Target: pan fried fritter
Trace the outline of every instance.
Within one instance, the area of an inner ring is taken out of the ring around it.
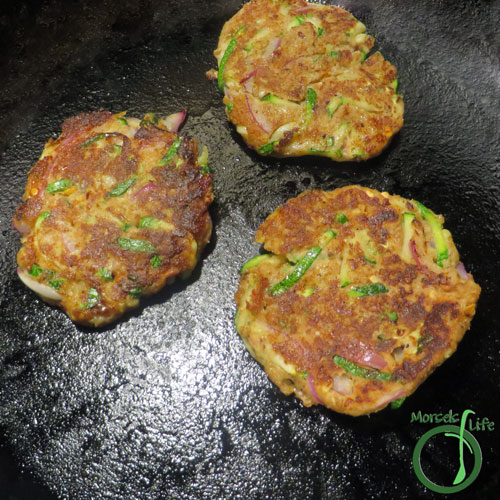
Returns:
[[[182,112],[159,121],[151,113],[141,120],[103,111],[80,115],[64,121],[61,135],[56,141],[49,140],[38,162],[30,171],[23,201],[14,217],[14,226],[22,232],[22,247],[18,254],[18,273],[23,282],[46,300],[61,306],[73,321],[97,327],[114,320],[128,309],[137,305],[141,296],[157,292],[177,275],[191,272],[210,238],[212,227],[208,207],[212,200],[212,175],[208,172],[206,147],[198,159],[197,142],[168,130],[177,130]]]
[[[453,353],[470,324],[481,289],[459,262],[459,256],[449,232],[442,228],[444,217],[435,214],[420,203],[359,186],[350,186],[329,192],[308,191],[277,209],[259,228],[255,238],[271,253],[260,255],[246,263],[241,270],[241,281],[236,295],[237,313],[235,324],[249,351],[264,367],[271,380],[286,394],[294,393],[307,406],[322,404],[336,411],[356,416],[381,410],[391,402],[397,406],[426,379],[432,371]]]
[[[374,43],[374,38],[365,32],[365,26],[346,11],[338,7],[311,3],[300,0],[275,1],[271,0],[251,0],[224,25],[215,54],[218,62],[218,73],[212,70],[206,76],[217,78],[220,89],[224,91],[227,117],[232,121],[247,144],[261,154],[281,156],[317,155],[328,157],[335,161],[360,161],[378,155],[403,125],[403,101],[397,90],[396,68],[384,59],[380,53],[368,54]]]

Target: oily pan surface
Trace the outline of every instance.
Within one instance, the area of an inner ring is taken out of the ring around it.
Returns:
[[[3,31],[5,72],[1,73],[2,94],[0,177],[2,181],[0,285],[1,306],[0,419],[6,466],[0,468],[1,486],[11,484],[12,463],[24,466],[12,494],[20,498],[61,498],[260,498],[442,498],[422,487],[412,470],[411,455],[416,442],[433,424],[410,423],[412,412],[435,413],[473,409],[478,418],[500,419],[491,396],[498,389],[498,203],[496,174],[498,170],[497,35],[498,3],[414,2],[347,2],[342,5],[370,28],[385,56],[398,68],[406,105],[405,125],[384,153],[361,166],[331,168],[331,161],[323,158],[264,159],[250,151],[228,123],[216,87],[203,76],[214,64],[212,52],[224,23],[242,7],[240,2],[182,2],[80,2],[78,8],[73,3],[54,1],[24,9],[3,7],[11,22]],[[466,266],[482,288],[477,313],[457,352],[396,411],[385,410],[368,418],[352,419],[318,407],[306,408],[295,398],[282,396],[247,352],[232,323],[239,267],[260,250],[251,240],[260,224],[279,206],[306,189],[329,190],[355,183],[419,200],[443,216]],[[64,313],[43,303],[17,279],[16,265],[19,237],[10,225],[31,168],[48,137],[56,138],[64,118],[101,108],[138,117],[150,110],[162,117],[188,106],[188,116],[182,133],[191,135],[218,155],[214,168],[213,239],[192,279],[145,300],[145,306],[125,315],[122,321],[97,333],[74,326]],[[480,476],[454,499],[495,498],[498,487],[499,442],[497,432],[473,432],[481,446],[483,461]],[[457,472],[457,449],[430,442],[424,461],[436,482],[448,485]],[[43,483],[44,494],[26,494],[32,474]]]

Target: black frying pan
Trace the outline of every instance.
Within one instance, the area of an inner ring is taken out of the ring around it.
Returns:
[[[493,431],[473,431],[484,457],[478,478],[453,499],[496,499],[499,489],[499,447],[500,321],[498,310],[499,251],[500,69],[499,2],[487,1],[348,0],[339,2],[367,25],[387,59],[397,65],[406,104],[405,127],[381,156],[361,165],[337,165],[320,158],[278,160],[258,157],[246,147],[225,118],[217,87],[203,76],[216,63],[212,55],[222,24],[240,8],[240,1],[53,1],[3,2],[0,11],[0,107],[1,263],[0,282],[0,497],[18,499],[132,499],[175,498],[308,499],[443,498],[421,485],[412,468],[412,453],[420,437],[436,425],[409,421],[413,413],[461,413],[468,408],[496,423]],[[465,264],[483,288],[476,318],[458,350],[398,411],[386,410],[371,417],[352,419],[318,407],[306,410],[297,399],[282,396],[247,352],[232,325],[239,265],[259,251],[252,239],[256,228],[274,208],[308,188],[332,189],[352,182],[418,199],[445,216]],[[165,115],[187,107],[190,113],[183,131],[208,145],[215,174],[214,236],[194,277],[146,301],[144,306],[103,331],[76,328],[61,311],[45,305],[17,280],[15,258],[20,239],[9,224],[29,171],[48,138],[58,136],[63,119],[81,112],[103,108],[139,116],[150,110]],[[426,473],[438,484],[450,484],[458,469],[457,440],[440,436],[427,443],[421,459]],[[469,475],[472,464],[468,457],[465,463]]]

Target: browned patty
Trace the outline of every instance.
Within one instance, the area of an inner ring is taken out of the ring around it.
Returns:
[[[224,95],[227,115],[248,145],[260,153],[281,156],[316,155],[328,157],[335,161],[360,161],[378,155],[403,125],[403,99],[397,92],[397,69],[378,52],[368,56],[375,39],[365,32],[365,26],[344,9],[296,0],[285,1],[251,0],[224,25],[215,54],[219,67],[218,73],[214,71],[208,73],[208,77],[217,78]]]
[[[210,238],[212,227],[208,207],[212,200],[212,176],[207,170],[205,149],[199,161],[196,141],[169,131],[171,120],[159,121],[151,114],[142,120],[102,111],[77,116],[64,121],[59,139],[48,141],[40,159],[30,171],[22,203],[14,215],[14,226],[22,232],[22,247],[18,254],[18,272],[21,279],[46,300],[61,306],[73,321],[94,326],[99,326],[114,320],[126,310],[137,305],[141,296],[156,292],[177,275],[192,270]]]
[[[329,192],[309,191],[289,201],[270,215],[258,230],[255,240],[271,253],[261,255],[244,265],[236,298],[237,310],[236,327],[252,355],[262,364],[272,381],[286,394],[295,393],[306,406],[322,404],[336,411],[352,415],[360,415],[380,410],[391,402],[408,396],[446,359],[454,352],[470,324],[481,289],[459,262],[459,256],[449,232],[441,227],[445,220],[417,202],[359,186],[350,186]]]

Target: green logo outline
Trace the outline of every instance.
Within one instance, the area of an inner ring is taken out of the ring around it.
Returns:
[[[476,413],[471,410],[465,410],[463,413],[460,427],[453,425],[444,425],[436,427],[426,432],[418,441],[415,446],[412,458],[413,467],[416,475],[420,482],[429,489],[435,492],[445,494],[455,493],[464,489],[474,482],[479,474],[482,463],[482,454],[480,446],[477,440],[470,432],[465,429],[465,421],[469,413]],[[444,434],[448,437],[456,437],[459,441],[459,454],[460,466],[452,486],[441,486],[431,481],[423,472],[420,459],[422,450],[429,439],[438,434]],[[463,448],[464,442],[474,457],[474,464],[470,475],[466,477],[465,469],[463,459]]]

